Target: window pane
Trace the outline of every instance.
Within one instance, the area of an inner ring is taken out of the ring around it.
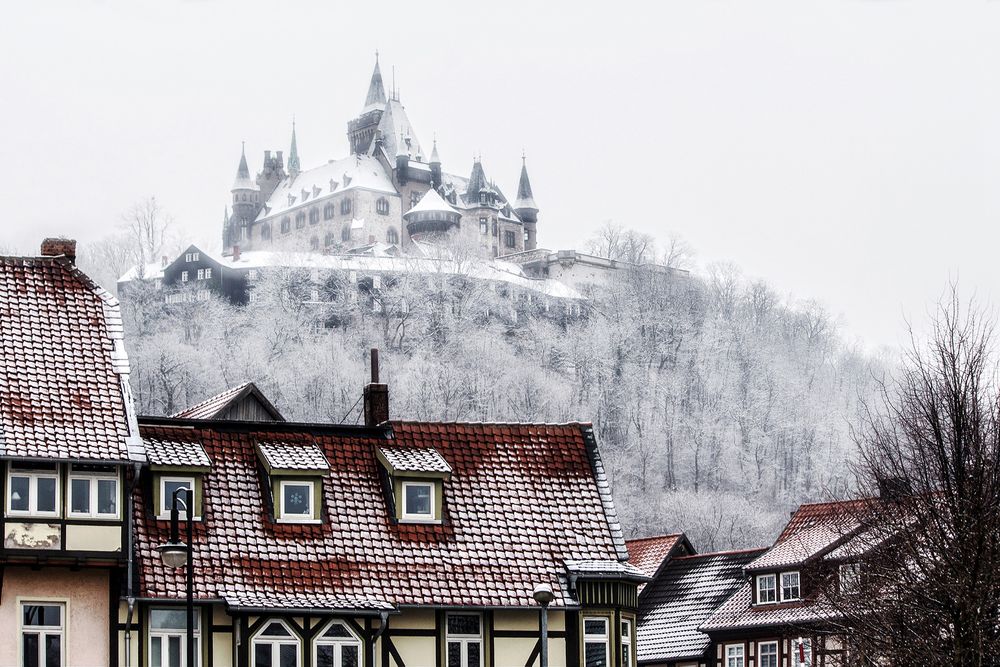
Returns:
[[[289,631],[281,624],[277,622],[271,622],[261,633],[262,635],[276,637],[290,637],[291,635]]]
[[[418,515],[431,515],[432,511],[431,504],[431,489],[430,485],[415,485],[411,484],[406,487],[404,513]]]
[[[449,642],[447,653],[448,667],[462,667],[461,660],[461,642]]]
[[[98,505],[97,512],[103,514],[117,514],[117,480],[98,480]]]
[[[474,635],[478,636],[480,633],[480,616],[473,614],[452,614],[447,616],[447,633],[450,635]]]
[[[61,667],[61,635],[46,635],[45,640],[45,663],[46,667]]]
[[[58,627],[61,625],[61,605],[39,605],[25,604],[22,611],[23,615],[22,621],[23,625]]]
[[[28,477],[20,476],[10,476],[10,506],[11,510],[20,511],[27,511],[29,508],[29,490],[30,482]]]
[[[585,667],[607,667],[607,651],[604,643],[588,642],[585,646]]]
[[[187,626],[186,621],[187,614],[185,609],[155,609],[150,611],[150,626],[154,629],[171,629],[186,630]],[[196,610],[195,617],[195,627],[198,628],[198,615]]]
[[[272,649],[270,644],[262,643],[257,643],[254,648],[254,663],[255,667],[272,667]]]
[[[181,636],[170,636],[168,639],[168,667],[180,667],[181,659]]]
[[[296,667],[297,655],[297,648],[295,645],[283,644],[279,648],[279,667]]]
[[[323,645],[317,647],[317,656],[316,667],[335,667],[334,658],[334,646],[321,646]]]
[[[606,619],[585,619],[584,624],[584,633],[587,635],[606,635]]]
[[[480,652],[480,644],[477,642],[467,643],[467,658],[468,662],[467,667],[481,667]]]
[[[90,513],[90,480],[86,479],[71,479],[71,511],[81,513]]]
[[[360,663],[359,654],[359,647],[355,645],[342,646],[341,663],[340,667],[359,667]]]
[[[162,667],[161,659],[162,643],[162,639],[158,636],[154,636],[150,638],[150,667]]]
[[[163,482],[163,496],[161,500],[163,511],[165,513],[169,513],[172,507],[173,493],[180,488],[191,488],[191,481],[170,481],[168,480]],[[180,494],[180,499],[186,503],[187,499],[185,494]],[[183,509],[180,509],[180,516],[185,517],[186,515]]]
[[[284,498],[284,513],[290,515],[310,515],[310,496],[312,492],[312,485],[304,484],[286,484],[282,486]]]
[[[333,623],[330,627],[324,634],[324,637],[343,638],[351,638],[352,636],[346,627],[341,623]]]
[[[53,478],[37,478],[37,510],[41,512],[54,512],[56,508],[56,480]]]
[[[39,667],[39,635],[35,633],[24,633],[23,638],[23,663],[24,667]]]

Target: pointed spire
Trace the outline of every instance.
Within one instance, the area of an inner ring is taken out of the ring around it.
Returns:
[[[467,194],[478,196],[478,193],[489,190],[486,176],[480,158],[474,160],[473,168],[470,176],[467,190]]]
[[[294,178],[300,171],[300,162],[297,148],[296,125],[295,120],[293,115],[291,143],[288,161],[288,166],[289,174]]]
[[[515,205],[515,210],[533,210],[537,212],[538,208],[534,200],[531,186],[526,166],[526,157],[524,151],[522,151],[522,166]]]
[[[430,158],[430,164],[434,165],[435,164],[440,165],[441,161],[438,153],[436,141],[436,134],[433,140],[432,152]]]
[[[362,113],[366,113],[373,110],[381,109],[387,102],[380,68],[378,52],[376,50],[376,63],[371,78],[370,83]]]
[[[245,189],[253,189],[253,184],[251,180],[245,154],[245,141],[242,143],[241,156],[235,181],[232,190]]]

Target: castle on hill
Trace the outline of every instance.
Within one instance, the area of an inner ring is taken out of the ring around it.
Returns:
[[[400,248],[405,254],[414,247],[414,241],[434,241],[444,236],[457,237],[495,257],[536,249],[538,211],[523,157],[516,198],[511,202],[487,175],[479,158],[474,160],[468,177],[445,172],[434,140],[429,155],[419,139],[395,90],[387,97],[377,57],[363,106],[358,116],[347,123],[350,155],[302,170],[294,124],[286,166],[283,151],[265,151],[261,170],[252,179],[244,148],[232,189],[231,212],[227,209],[222,235],[224,253],[285,248],[338,254],[360,246],[381,243]]]

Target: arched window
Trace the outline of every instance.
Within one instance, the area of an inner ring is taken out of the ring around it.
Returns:
[[[310,224],[318,224],[320,217],[320,213],[319,209],[314,207],[310,210],[309,215],[309,220]]]
[[[341,231],[341,240],[345,242],[350,241],[350,224],[343,224]]]
[[[281,220],[281,233],[288,233],[291,227],[291,223],[290,218],[287,216]]]
[[[301,645],[299,640],[286,624],[280,621],[274,620],[266,624],[252,639],[251,654],[251,667],[298,667],[301,663]]]
[[[355,667],[361,664],[361,643],[344,622],[335,619],[315,641],[313,665],[327,667]]]
[[[327,247],[334,245],[335,241],[335,236],[333,232],[327,232],[324,239],[324,246]]]
[[[306,213],[303,211],[299,211],[295,217],[295,225],[297,229],[301,228],[305,226],[306,217]]]
[[[325,205],[323,211],[323,220],[331,220],[334,216],[335,208],[332,202]]]
[[[386,242],[389,244],[399,244],[399,236],[398,232],[394,227],[390,227],[387,232],[386,237]]]
[[[319,249],[319,238],[316,236],[312,236],[310,242],[310,246],[311,250],[315,250],[314,251]]]
[[[340,214],[345,215],[350,214],[352,209],[351,199],[347,198],[341,199],[340,208]]]
[[[247,201],[247,196],[245,192],[242,195],[242,201]]]
[[[270,223],[264,223],[261,227],[260,231],[260,235],[262,240],[271,240],[271,228]]]
[[[389,215],[389,203],[387,199],[381,196],[376,202],[376,210],[378,214],[385,215]]]

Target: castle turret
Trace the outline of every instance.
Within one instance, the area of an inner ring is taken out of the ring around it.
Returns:
[[[288,172],[290,177],[294,180],[301,171],[297,145],[295,122],[293,117],[291,142],[288,160]]]
[[[362,154],[368,152],[379,124],[387,101],[378,59],[378,55],[376,51],[376,61],[365,100],[364,106],[359,116],[348,123],[348,136],[352,154]]]
[[[526,156],[522,153],[522,166],[514,209],[524,224],[525,236],[524,250],[534,250],[537,246],[537,218],[539,210],[533,198],[531,186],[526,167]]]
[[[461,213],[448,204],[438,193],[435,189],[429,189],[417,204],[403,215],[407,231],[410,237],[426,234],[440,234],[456,228],[460,225]]]
[[[233,211],[228,221],[228,229],[224,231],[224,249],[228,249],[245,238],[249,226],[256,217],[259,204],[259,192],[251,178],[245,155],[245,142],[244,144],[236,177],[231,190],[233,197]]]
[[[272,157],[271,151],[265,150],[262,171],[257,175],[256,182],[259,193],[259,201],[260,205],[266,204],[270,197],[281,181],[285,179],[287,175],[285,171],[283,157],[283,151],[277,151],[276,156]]]
[[[436,137],[435,137],[429,163],[431,174],[431,188],[436,189],[442,185],[442,167],[436,144]]]
[[[396,163],[396,177],[398,182],[401,186],[406,184],[408,179],[408,165],[410,157],[408,142],[403,132],[401,131],[395,157]]]

